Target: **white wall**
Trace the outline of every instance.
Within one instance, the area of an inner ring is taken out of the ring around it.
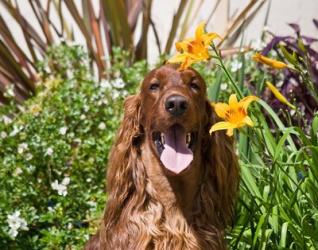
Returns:
[[[246,45],[253,40],[255,41],[259,39],[263,29],[266,13],[270,3],[270,9],[267,26],[270,31],[278,35],[293,35],[294,33],[292,29],[288,26],[288,23],[294,22],[300,25],[302,34],[318,38],[318,29],[313,25],[312,20],[314,18],[318,19],[318,0],[267,0],[256,16],[248,27],[244,34],[244,40]],[[214,31],[222,35],[228,23],[228,19],[234,14],[239,13],[251,0],[222,0],[214,16],[207,25],[207,31]],[[160,35],[163,34],[161,41],[165,44],[169,30],[173,15],[176,11],[180,0],[153,0],[153,7],[152,11],[153,19],[157,26]],[[215,0],[203,0],[203,4],[201,9],[197,16],[193,19],[190,31],[190,35],[193,34],[196,25],[201,21],[207,19],[213,7],[217,1]],[[149,50],[149,58],[152,62],[157,56],[157,51],[153,34],[151,34],[148,40],[153,49]],[[196,3],[202,2],[197,0]]]
[[[266,12],[269,1],[271,4],[270,13],[267,26],[272,33],[283,35],[293,34],[293,32],[287,24],[293,22],[300,24],[302,33],[311,36],[318,38],[318,31],[311,22],[313,18],[318,19],[318,0],[267,0],[267,1],[247,29],[244,36],[246,45],[250,40],[258,40],[262,31]],[[156,25],[160,38],[163,50],[169,33],[173,16],[176,11],[179,4],[180,0],[153,0],[152,18]],[[207,30],[217,32],[222,35],[228,24],[229,17],[243,9],[247,5],[250,0],[221,0],[221,3],[217,11],[207,26]],[[194,0],[194,10],[199,2],[204,2],[200,10],[191,21],[189,30],[191,36],[198,22],[207,19],[217,0]],[[152,31],[150,31],[148,41],[150,47],[148,52],[150,62],[154,62],[158,55],[155,39]],[[10,22],[19,40],[24,39],[19,29],[5,12],[0,3],[0,15]],[[18,2],[24,15],[34,20],[31,9],[29,7],[28,0],[19,0]],[[22,48],[26,48],[25,43],[22,43]],[[40,0],[44,4],[48,0]],[[80,37],[79,42],[85,42]],[[74,0],[80,4],[80,0]],[[96,3],[97,0],[91,0]],[[137,30],[136,35],[139,35]],[[140,18],[139,27],[141,22]]]

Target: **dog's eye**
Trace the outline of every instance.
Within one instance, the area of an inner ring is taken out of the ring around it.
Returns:
[[[200,90],[200,88],[198,84],[194,82],[192,82],[190,83],[190,87],[193,91],[197,91],[196,92]]]
[[[153,91],[154,91],[158,90],[160,86],[158,82],[153,82],[155,83],[150,84],[149,89]]]

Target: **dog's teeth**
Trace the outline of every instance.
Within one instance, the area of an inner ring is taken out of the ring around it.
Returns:
[[[164,135],[162,133],[161,136],[161,142],[163,146],[165,143]]]
[[[186,143],[188,146],[191,142],[191,133],[187,133],[186,136]]]

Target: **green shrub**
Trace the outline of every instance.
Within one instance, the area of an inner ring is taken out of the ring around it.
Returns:
[[[126,53],[114,48],[114,66],[106,72],[110,79],[99,82],[91,76],[93,75],[89,70],[89,60],[82,48],[78,46],[69,47],[64,44],[53,48],[48,52],[47,59],[39,65],[43,81],[39,84],[36,96],[20,106],[14,104],[0,108],[0,188],[0,249],[80,249],[88,238],[90,232],[97,224],[105,204],[105,198],[104,188],[106,164],[109,151],[122,114],[122,103],[125,97],[134,92],[147,70],[147,64],[143,61],[129,65]],[[56,70],[54,74],[48,75],[46,70],[53,65]]]

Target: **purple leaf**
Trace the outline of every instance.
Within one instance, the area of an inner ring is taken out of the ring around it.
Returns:
[[[300,28],[298,24],[292,23],[287,24],[297,33],[298,36],[300,33]]]
[[[301,37],[308,45],[312,45],[311,44],[318,41],[318,39],[311,37],[305,36],[301,36]]]
[[[318,20],[317,19],[313,19],[313,22],[317,29],[318,29]]]

